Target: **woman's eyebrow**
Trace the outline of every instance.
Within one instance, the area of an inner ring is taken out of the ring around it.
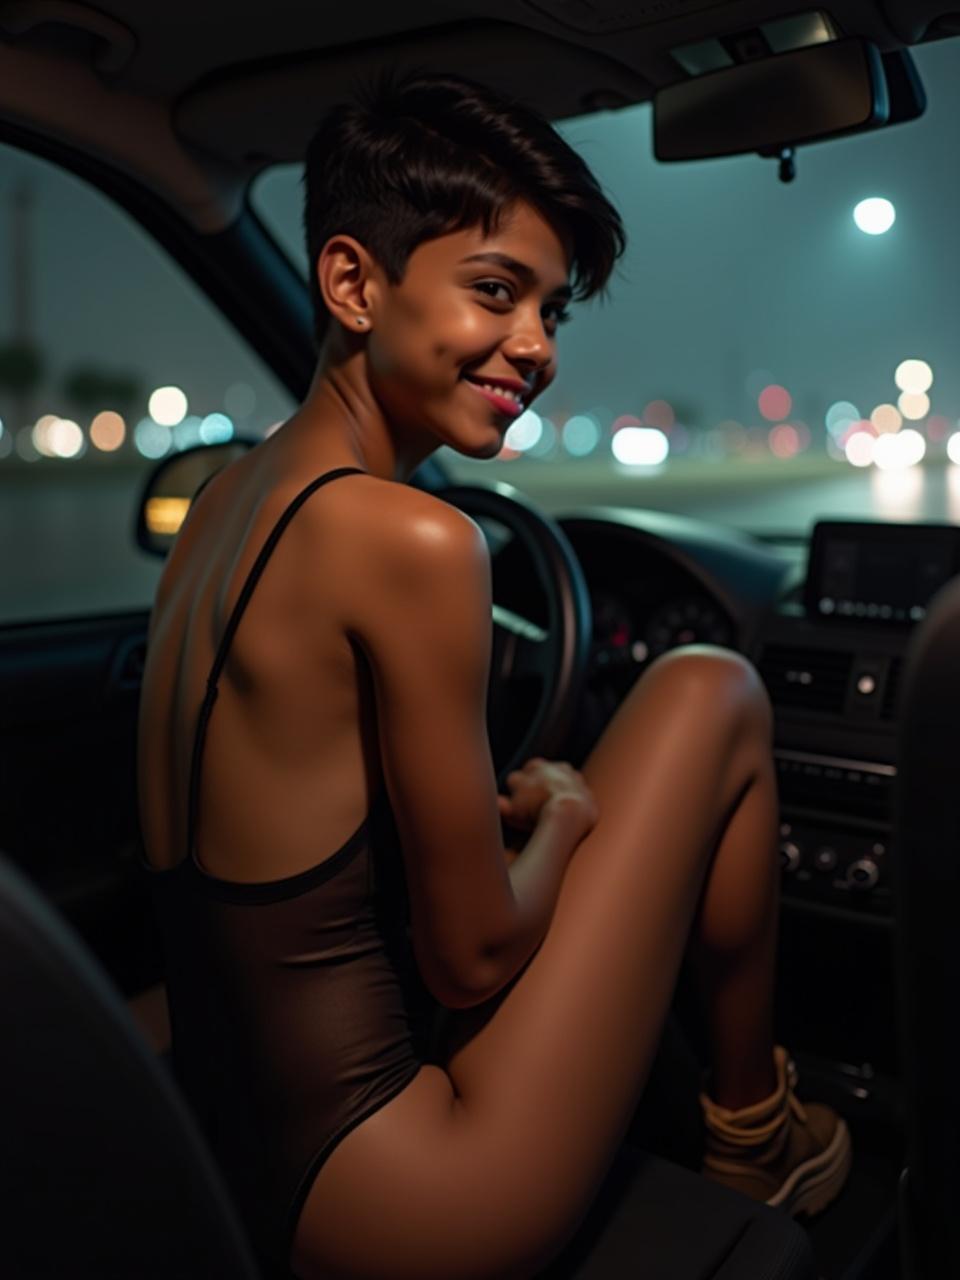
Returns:
[[[500,266],[511,271],[527,284],[536,283],[537,275],[531,267],[507,255],[498,252],[489,251],[467,256],[461,262],[470,262],[481,261]],[[553,291],[552,296],[568,300],[572,297],[573,291],[569,284],[564,284]]]

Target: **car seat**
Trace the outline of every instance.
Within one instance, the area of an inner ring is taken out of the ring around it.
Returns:
[[[108,976],[71,928],[24,875],[0,855],[0,1044],[0,1180],[0,1275],[19,1280],[258,1280],[258,1269],[218,1169],[166,1067],[149,1048]],[[569,1246],[542,1280],[759,1280],[811,1280],[816,1273],[807,1237],[791,1220],[654,1156],[624,1150],[612,1168],[603,1191]],[[655,1224],[656,1240],[634,1226],[641,1209]]]
[[[901,1181],[900,1228],[903,1280],[935,1280],[960,1276],[960,1116],[954,1067],[958,1061],[956,1004],[960,975],[960,953],[956,941],[960,880],[960,807],[957,789],[957,733],[960,722],[960,579],[954,579],[937,594],[923,623],[914,631],[905,659],[901,688],[894,819],[892,883],[895,905],[900,1047],[904,1080],[907,1162]]]

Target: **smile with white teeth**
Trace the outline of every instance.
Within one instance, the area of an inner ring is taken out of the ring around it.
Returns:
[[[473,385],[478,386],[491,393],[511,400],[522,406],[523,402],[521,395],[515,391],[488,383],[478,381],[471,378],[467,378]]]

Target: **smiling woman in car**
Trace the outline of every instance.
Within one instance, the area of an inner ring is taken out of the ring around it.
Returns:
[[[532,1275],[557,1255],[589,1208],[643,1090],[689,938],[713,1061],[704,1101],[707,1176],[792,1213],[817,1212],[840,1191],[850,1162],[847,1128],[826,1106],[797,1104],[790,1061],[771,1033],[778,888],[777,813],[769,701],[753,668],[735,652],[699,645],[657,659],[633,688],[581,768],[535,757],[507,777],[508,795],[498,795],[483,711],[490,666],[491,564],[479,526],[449,504],[404,482],[442,444],[472,458],[496,457],[508,426],[558,375],[558,330],[570,301],[600,293],[625,245],[621,222],[583,162],[541,117],[466,80],[418,73],[381,79],[360,103],[338,106],[321,121],[306,158],[306,220],[319,357],[308,397],[280,431],[217,475],[194,504],[168,560],[153,609],[140,713],[139,771],[142,830],[164,936],[176,1072],[231,1183],[264,1265],[308,1279],[481,1280]],[[453,1012],[431,1036],[431,1000]],[[637,1222],[637,1272],[644,1274],[643,1222]]]

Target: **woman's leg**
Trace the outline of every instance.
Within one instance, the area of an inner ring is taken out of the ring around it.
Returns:
[[[775,787],[770,762],[770,705],[754,670],[734,653],[699,646],[658,659],[628,695],[582,768],[599,802],[600,818],[568,865],[549,930],[537,953],[504,993],[474,1012],[443,1070],[426,1066],[408,1089],[347,1136],[320,1171],[301,1216],[293,1255],[300,1275],[408,1280],[503,1280],[530,1276],[558,1251],[585,1213],[617,1148],[644,1085],[694,917],[699,919],[707,948],[719,939],[727,912],[714,910],[708,879],[724,869],[723,881],[752,890],[775,861]]]

